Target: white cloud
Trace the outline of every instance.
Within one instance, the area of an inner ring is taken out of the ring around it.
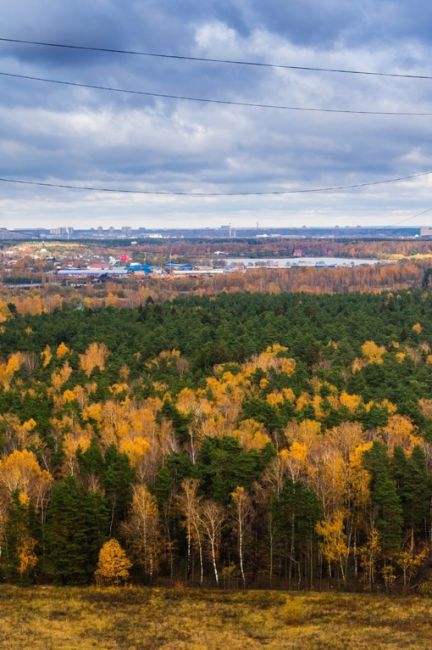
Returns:
[[[429,118],[334,115],[233,107],[149,99],[2,78],[0,102],[0,176],[115,187],[191,191],[258,191],[348,184],[415,173],[432,167],[432,124]],[[104,25],[110,24],[104,44],[116,41],[115,27],[137,47],[144,50],[155,35],[150,33],[153,23],[161,30],[160,50],[184,53],[187,35],[191,55],[353,69],[429,71],[430,44],[412,31],[401,39],[400,9],[387,2],[373,12],[375,27],[359,4],[344,2],[335,24],[338,2],[322,0],[323,22],[332,20],[333,39],[308,34],[299,14],[292,10],[291,21],[297,31],[278,29],[281,8],[270,2],[268,21],[253,0],[239,2],[239,13],[228,13],[209,2],[208,16],[202,7],[198,17],[190,12],[190,3],[174,3],[170,13],[164,3],[147,2],[148,23],[127,21],[119,1],[79,3],[76,17],[58,8],[36,18],[37,8],[29,12],[36,21],[32,33],[54,34],[65,18],[72,23],[70,43],[81,19],[105,14]],[[391,111],[429,111],[432,104],[432,83],[419,81],[166,61],[138,57],[88,56],[79,65],[71,52],[63,60],[56,51],[30,56],[28,48],[17,50],[0,50],[0,70],[176,94],[289,105]],[[20,224],[56,225],[61,221],[75,226],[89,221],[99,224],[157,225],[214,224],[230,221],[238,225],[259,221],[264,225],[358,223],[386,223],[396,214],[400,220],[426,207],[432,181],[427,178],[350,193],[250,198],[212,199],[95,195],[2,184],[0,202],[3,223],[11,227]],[[399,38],[380,38],[379,26],[386,15]],[[18,17],[18,8],[8,10],[9,18]],[[130,4],[131,17],[141,13]],[[376,31],[366,38],[365,26]]]

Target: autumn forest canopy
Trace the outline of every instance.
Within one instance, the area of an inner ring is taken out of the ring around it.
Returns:
[[[432,293],[418,290],[375,294],[221,294],[216,297],[192,297],[127,309],[57,309],[52,314],[23,315],[14,309],[0,329],[0,573],[3,580],[21,583],[77,584],[132,581],[145,584],[181,580],[191,584],[312,588],[321,585],[395,590],[421,584],[424,591],[431,589],[427,573],[432,536]]]

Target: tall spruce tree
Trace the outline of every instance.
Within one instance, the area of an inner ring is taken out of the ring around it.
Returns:
[[[402,497],[402,501],[405,524],[409,531],[411,536],[412,544],[414,544],[414,533],[424,531],[430,526],[431,483],[427,472],[425,452],[418,446],[416,446],[407,462]]]
[[[379,533],[381,546],[383,551],[390,554],[400,548],[402,534],[403,518],[401,500],[397,491],[397,485],[390,472],[390,465],[386,447],[380,442],[375,441],[371,449],[365,452],[363,457],[365,468],[371,473],[371,484],[372,520]]]
[[[393,456],[391,460],[391,472],[392,476],[395,481],[398,494],[402,501],[407,469],[407,461],[404,450],[400,446],[396,446],[394,449]]]
[[[285,567],[285,572],[290,580],[296,571],[300,574],[302,559],[310,550],[315,534],[315,527],[322,515],[322,508],[319,499],[313,490],[300,481],[287,480],[279,496],[275,496],[272,503],[272,513],[274,525],[274,542],[276,553],[279,558],[279,563]]]
[[[100,478],[103,472],[104,463],[101,451],[98,443],[96,439],[93,439],[88,449],[84,453],[79,448],[76,455],[79,464],[79,468],[81,477],[88,480],[92,476],[98,477]]]
[[[106,451],[104,461],[104,467],[102,479],[105,490],[107,505],[110,512],[110,524],[109,533],[111,537],[117,533],[119,524],[126,518],[128,510],[132,497],[132,486],[134,478],[134,471],[127,455],[119,451],[116,446],[110,445]]]
[[[198,469],[201,480],[201,487],[204,495],[226,505],[230,499],[230,495],[238,485],[249,489],[253,482],[258,479],[264,468],[274,454],[274,450],[271,445],[267,445],[261,450],[252,450],[246,451],[242,448],[237,439],[231,436],[225,436],[221,438],[206,438],[201,448],[198,463]]]
[[[432,495],[431,484],[427,471],[426,458],[424,451],[417,445],[412,451],[411,456],[407,459],[403,450],[399,447],[395,447],[391,465],[392,476],[395,480],[402,507],[405,531],[410,540],[411,546],[414,546],[416,533],[424,532],[427,537],[430,524],[430,504]]]
[[[98,551],[106,538],[108,530],[108,517],[103,497],[95,493],[86,493],[78,485],[74,477],[68,476],[64,481],[57,483],[54,487],[47,513],[46,528],[46,572],[57,582],[63,584],[83,584],[89,581],[93,574],[97,563]]]

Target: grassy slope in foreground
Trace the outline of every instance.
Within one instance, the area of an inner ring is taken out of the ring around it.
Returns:
[[[242,650],[258,648],[340,649],[355,648],[415,649],[432,647],[432,600],[418,597],[393,598],[381,595],[320,593],[294,594],[266,591],[234,592],[181,589],[114,588],[99,590],[95,588],[57,588],[53,587],[21,588],[0,586],[0,647],[5,649],[62,650],[163,648],[167,650],[228,648]]]

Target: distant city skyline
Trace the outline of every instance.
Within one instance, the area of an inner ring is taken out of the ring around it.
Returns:
[[[332,228],[307,227],[297,228],[271,228],[243,227],[237,228],[226,224],[213,228],[206,226],[195,228],[163,228],[155,229],[142,227],[138,228],[128,227],[93,227],[89,229],[67,227],[49,228],[24,228],[10,229],[0,228],[0,240],[6,241],[11,240],[80,240],[91,239],[95,241],[114,240],[123,240],[131,242],[148,239],[186,239],[202,238],[226,240],[235,239],[254,239],[263,241],[267,238],[272,239],[303,240],[316,238],[321,239],[328,239],[349,238],[353,239],[406,238],[432,237],[432,227],[359,227],[350,227],[336,226]]]

